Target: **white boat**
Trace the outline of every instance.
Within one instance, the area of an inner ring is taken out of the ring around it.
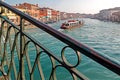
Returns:
[[[68,22],[65,22],[61,24],[63,25],[59,28],[64,29],[68,29],[76,27],[81,27],[83,25],[83,21],[75,20],[68,20]]]

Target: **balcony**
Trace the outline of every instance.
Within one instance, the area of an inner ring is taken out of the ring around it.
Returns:
[[[1,12],[0,16],[1,20],[0,40],[0,62],[1,60],[0,66],[1,78],[6,80],[10,79],[9,80],[34,80],[38,79],[45,80],[45,79],[50,80],[56,80],[59,78],[60,80],[60,75],[57,73],[63,70],[67,73],[68,73],[67,76],[71,76],[72,77],[68,80],[72,79],[75,80],[90,80],[78,70],[78,66],[80,66],[81,56],[81,54],[83,54],[93,60],[110,70],[119,75],[120,75],[120,64],[117,63],[113,61],[105,56],[102,55],[98,52],[81,43],[66,35],[62,33],[43,23],[42,23],[26,14],[25,14],[20,11],[1,1],[0,0]],[[31,24],[38,29],[42,30],[43,31],[61,42],[62,43],[64,44],[61,49],[59,54],[61,55],[59,56],[54,53],[51,48],[49,48],[43,44],[41,44],[41,41],[39,41],[29,34],[28,33],[25,26],[27,21],[29,23]],[[20,19],[19,23],[16,24],[9,20],[5,14],[5,9],[9,10],[16,14]],[[67,49],[73,52],[76,57],[75,60],[75,62],[69,62],[69,60],[67,58],[69,55],[66,57],[66,55],[68,52],[66,51]],[[44,57],[44,56],[48,56],[47,57],[48,64],[44,64],[40,63],[45,60]],[[47,70],[45,74],[44,72],[44,68],[45,66],[50,67],[50,70]],[[32,49],[33,51],[30,50]],[[34,53],[34,57],[33,55]]]

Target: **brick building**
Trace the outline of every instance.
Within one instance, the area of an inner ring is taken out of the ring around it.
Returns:
[[[52,8],[52,21],[56,21],[60,20],[60,11],[54,10]]]
[[[34,18],[38,19],[39,21],[40,17],[40,14],[39,16],[40,12],[40,9],[37,3],[35,6],[34,4],[24,3],[23,4],[19,4],[17,5],[16,3],[16,6],[13,6],[20,9],[23,9],[27,10],[27,14],[33,17]]]
[[[43,7],[45,8],[40,8],[40,20],[44,22],[50,21],[52,17],[52,13],[51,15],[52,11],[50,8],[47,8]]]
[[[37,5],[39,4],[31,4],[27,3],[23,3],[21,4],[17,4],[14,6],[12,7],[14,7],[29,15],[36,19],[41,21],[44,22],[51,22],[60,20],[60,11],[55,10],[50,8],[45,7],[41,8]],[[18,17],[17,20],[19,20]]]

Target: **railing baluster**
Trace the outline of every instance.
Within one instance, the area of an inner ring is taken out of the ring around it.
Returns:
[[[37,56],[38,58],[37,59],[37,63],[36,63],[38,66],[39,71],[41,78],[41,80],[45,80],[45,79],[41,65],[40,61],[38,60],[40,60],[40,56],[42,51],[40,52],[39,50],[41,49],[36,45]]]
[[[42,67],[41,60],[40,60],[42,52],[44,52],[49,58],[51,62],[52,67],[50,68],[52,69],[50,73],[49,80],[57,80],[56,69],[56,68],[61,67],[65,68],[71,75],[73,79],[74,80],[80,79],[83,80],[88,80],[88,78],[79,72],[76,68],[80,63],[80,53],[84,54],[88,57],[92,59],[101,64],[112,71],[120,75],[120,64],[118,64],[107,58],[101,55],[97,52],[90,48],[65,35],[54,29],[45,24],[44,24],[33,18],[13,8],[7,4],[3,2],[0,1],[0,6],[4,7],[10,10],[16,14],[20,17],[20,25],[18,26],[11,22],[9,19],[5,18],[5,15],[0,14],[1,21],[0,40],[0,48],[1,66],[1,70],[0,70],[2,73],[6,72],[8,77],[10,79],[12,79],[13,76],[11,72],[12,72],[12,68],[14,73],[13,73],[16,80],[26,80],[27,78],[28,77],[31,79],[29,80],[34,80],[34,74],[36,67],[38,67],[38,71],[40,75],[41,80],[45,80],[45,75],[42,69]],[[60,54],[61,54],[61,57],[59,57],[55,55],[52,54],[55,52],[53,52],[47,48],[35,39],[25,32],[24,27],[25,29],[25,20],[26,20],[31,23],[38,28],[48,33],[54,37],[58,39],[67,45],[68,46],[63,47]],[[77,61],[75,65],[70,64],[67,60],[64,54],[65,50],[68,47],[76,52],[75,54],[77,57]],[[35,48],[36,53],[32,53],[35,55],[35,61],[33,61],[33,67],[32,64],[31,57],[29,57],[29,47],[27,46],[31,45],[28,43],[33,43]],[[3,33],[6,31],[4,31],[5,27],[4,28],[5,22],[9,24],[8,26],[7,33]],[[12,41],[11,33],[9,32],[12,32],[11,28],[15,29],[14,30],[14,38]],[[26,66],[28,67],[28,71],[29,71],[28,75],[30,75],[26,77],[25,72]],[[19,65],[20,66],[16,67],[15,59],[18,59]],[[9,44],[9,46],[11,51],[8,55],[7,47],[8,48],[7,44]],[[4,64],[4,61],[6,61],[8,69],[9,70],[5,71],[5,68],[6,64]],[[5,43],[2,43],[2,36],[5,36]],[[2,10],[3,13],[6,10]],[[16,54],[19,57],[15,57]],[[8,58],[10,54],[10,59]],[[15,50],[16,48],[16,52],[15,54]],[[4,46],[4,47],[2,46],[3,44]],[[26,61],[27,65],[25,63]],[[18,69],[20,70],[17,70]]]
[[[24,70],[24,59],[23,55],[24,55],[23,51],[24,45],[24,41],[23,36],[25,35],[22,34],[24,27],[24,21],[22,17],[20,19],[20,78],[21,80],[25,80],[25,78],[24,73],[25,75]]]
[[[24,53],[26,57],[27,62],[29,70],[29,75],[31,73],[32,69],[29,56],[28,51],[28,45],[30,42],[31,41],[27,41],[25,42],[24,51],[26,53]],[[32,79],[31,78],[31,80],[32,80]]]
[[[49,57],[51,58],[52,67],[52,71],[50,76],[50,80],[57,80],[56,77],[55,68],[56,66],[55,61],[53,57]]]

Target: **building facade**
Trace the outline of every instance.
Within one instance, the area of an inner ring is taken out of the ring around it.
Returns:
[[[40,21],[45,22],[50,21],[52,17],[52,13],[51,15],[52,11],[50,8],[40,8]]]
[[[27,14],[33,17],[34,18],[38,19],[38,21],[40,17],[39,13],[40,13],[39,9],[40,9],[37,3],[36,5],[34,4],[24,3],[22,4],[17,4],[19,5],[15,4],[17,5],[13,7],[16,7],[18,9],[24,9],[28,12],[25,14]]]

